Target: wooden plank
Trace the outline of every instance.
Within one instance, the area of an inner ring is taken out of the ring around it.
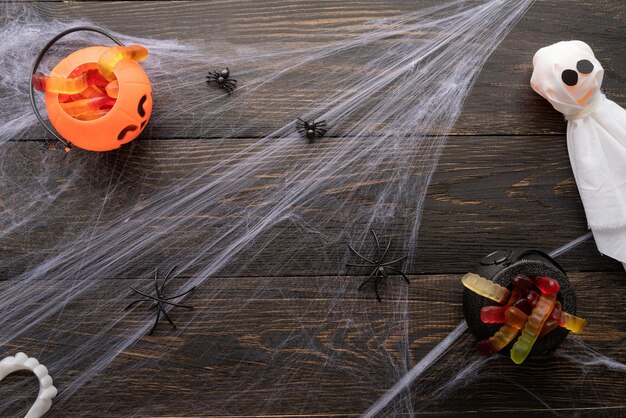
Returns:
[[[402,282],[382,283],[383,304],[376,304],[370,289],[354,290],[363,278],[343,268],[347,242],[307,247],[288,260],[280,252],[302,239],[302,228],[289,227],[246,266],[232,266],[204,283],[189,300],[197,310],[172,312],[182,332],[174,333],[162,323],[155,336],[140,338],[135,344],[132,329],[153,318],[142,308],[123,315],[124,301],[110,303],[111,290],[142,283],[124,277],[144,277],[156,264],[177,264],[181,255],[211,241],[214,231],[195,228],[191,217],[173,238],[174,247],[149,249],[136,264],[114,280],[105,280],[0,352],[24,350],[45,360],[62,357],[109,325],[107,342],[125,347],[111,365],[65,403],[57,402],[49,417],[101,416],[355,416],[366,410],[401,374],[397,367],[406,356],[410,365],[419,360],[459,322],[461,293],[457,274],[469,270],[482,255],[502,247],[517,246],[550,250],[585,232],[586,223],[567,159],[563,119],[528,88],[534,50],[558,40],[578,38],[591,44],[606,70],[604,91],[624,106],[623,4],[616,0],[563,2],[546,0],[536,3],[490,58],[467,101],[429,189],[418,248],[408,272],[450,274],[413,276],[406,301],[401,295],[407,288]],[[20,284],[10,278],[40,263],[81,233],[90,232],[95,218],[125,212],[139,217],[143,201],[189,176],[238,152],[289,120],[295,102],[312,92],[301,87],[315,67],[292,72],[280,90],[269,92],[219,121],[209,135],[188,135],[216,139],[251,116],[266,120],[237,140],[188,141],[180,136],[190,120],[223,104],[215,101],[197,114],[184,114],[165,124],[153,124],[134,148],[106,154],[89,154],[75,150],[60,164],[46,167],[27,160],[21,154],[36,155],[37,143],[10,145],[3,159],[3,175],[10,186],[0,192],[0,206],[10,200],[28,202],[51,182],[61,184],[85,167],[90,168],[56,199],[25,227],[3,237],[0,255],[0,293]],[[626,414],[624,373],[595,366],[580,367],[570,358],[581,354],[580,340],[598,352],[626,363],[623,306],[626,282],[620,265],[599,255],[591,241],[558,260],[570,271],[595,271],[570,274],[579,297],[579,314],[591,323],[580,339],[569,338],[556,356],[541,356],[519,368],[500,356],[486,364],[471,385],[458,387],[444,399],[431,396],[432,388],[450,381],[454,372],[475,359],[472,336],[464,337],[410,393],[417,417],[459,417],[621,416]],[[251,3],[239,0],[202,2],[60,2],[34,5],[48,18],[88,18],[99,24],[131,35],[180,40],[200,44],[224,41],[243,46],[285,42],[297,47],[318,46],[332,40],[332,29],[407,12],[434,2],[405,2],[266,0]],[[284,152],[289,156],[264,174],[269,188],[285,167],[328,154],[336,140],[330,138],[310,149],[297,141]],[[26,374],[6,378],[0,386],[0,400],[10,399],[11,409],[2,413],[16,417],[36,395],[35,385],[21,396],[18,388]],[[105,352],[95,346],[87,362],[51,373],[62,390]],[[403,213],[381,236],[401,243],[412,213]],[[336,71],[359,70],[361,56],[344,56]],[[361,204],[370,204],[377,187],[360,185]],[[21,220],[20,213],[6,213],[1,226],[14,226]],[[328,227],[341,229],[346,213],[333,218]],[[43,281],[28,292],[55,292]],[[207,57],[207,69],[229,64]],[[249,205],[253,195],[246,193],[234,204]],[[202,258],[185,275],[210,261]],[[40,130],[26,136],[35,139],[46,137]],[[408,332],[408,352],[402,349],[404,333]],[[320,94],[328,92],[328,86],[318,85]],[[402,254],[399,247],[392,247],[393,256]],[[384,171],[371,176],[386,179]],[[326,29],[327,36],[313,36]],[[402,410],[390,408],[386,415]]]
[[[117,3],[99,2],[44,3],[36,5],[43,15],[49,17],[91,19],[95,24],[135,36],[175,39],[202,45],[210,45],[224,41],[242,47],[268,43],[272,45],[287,44],[294,47],[321,46],[333,39],[333,29],[413,11],[435,2],[429,1],[411,2],[396,0],[381,2],[353,1],[349,2],[317,1],[314,6],[303,0],[266,0],[262,2],[142,2],[138,1]],[[590,43],[606,70],[604,89],[609,97],[624,105],[626,99],[620,75],[626,71],[623,47],[623,29],[626,19],[621,10],[621,2],[605,0],[600,2],[577,1],[564,8],[559,0],[537,1],[488,61],[467,101],[460,119],[453,131],[454,135],[502,135],[564,133],[566,125],[562,117],[529,88],[533,54],[538,48],[563,39],[577,38]],[[236,129],[238,136],[256,137],[266,135],[295,120],[294,109],[308,110],[305,97],[321,97],[337,88],[323,82],[314,86],[305,84],[319,69],[313,65],[295,69],[282,81],[280,87],[249,96],[209,130],[199,128],[197,121],[224,104],[221,100],[207,101],[205,106],[160,123],[148,125],[147,135],[152,138],[201,137],[220,137]],[[337,58],[332,64],[336,73],[359,71],[364,62],[358,51]],[[190,89],[177,91],[178,97],[195,97],[199,93],[211,98],[214,91],[197,87],[202,85],[203,73],[199,73],[197,82]],[[229,64],[207,56],[207,70]],[[254,121],[254,127],[241,131],[242,120]],[[43,130],[33,130],[26,137],[37,138],[44,136]],[[159,103],[168,103],[167,94],[162,93]],[[341,134],[342,126],[335,126],[335,132]],[[246,76],[239,76],[240,82],[246,84]],[[327,29],[327,35],[319,34]]]
[[[403,368],[393,371],[405,355],[401,343],[407,318],[410,364],[415,364],[462,319],[459,275],[413,276],[408,295],[402,296],[406,286],[382,282],[383,304],[376,303],[370,289],[356,290],[361,277],[211,278],[185,301],[195,306],[194,311],[171,311],[181,330],[175,334],[166,323],[160,324],[154,336],[143,337],[127,348],[106,368],[68,401],[55,406],[50,416],[263,416],[353,416],[363,412],[399,377]],[[476,415],[478,410],[490,416],[540,416],[551,408],[564,413],[585,415],[596,409],[610,414],[626,408],[623,397],[626,383],[623,374],[600,367],[581,368],[567,356],[578,356],[581,341],[599,353],[626,363],[626,354],[620,347],[626,335],[624,310],[620,310],[626,286],[623,273],[590,273],[570,275],[579,300],[578,314],[590,322],[582,337],[569,337],[556,355],[539,356],[518,367],[507,358],[497,356],[486,364],[472,384],[455,389],[444,399],[431,396],[434,388],[450,380],[461,367],[477,359],[471,336],[462,337],[440,363],[413,388],[413,401],[419,416],[443,416]],[[71,354],[70,349],[107,329],[110,344],[130,338],[137,325],[154,317],[143,307],[124,315],[123,307],[134,298],[130,291],[127,300],[110,303],[111,287],[122,288],[131,284],[145,289],[146,280],[103,280],[101,285],[65,305],[63,312],[38,325],[37,332],[50,337],[44,341],[33,338],[35,331],[28,331],[5,350],[12,351],[23,349],[38,353],[41,360]],[[87,362],[75,367],[50,371],[61,390],[81,373]],[[12,391],[19,378],[0,386],[0,400],[20,396]],[[102,352],[94,346],[89,362],[97,362]],[[42,282],[27,292],[43,291],[47,283]],[[15,284],[9,281],[0,283],[0,292]],[[171,289],[181,286],[182,279],[175,280]]]
[[[549,251],[585,233],[586,221],[569,165],[564,137],[530,136],[526,137],[454,137],[449,140],[429,189],[413,262],[405,270],[411,274],[427,273],[466,272],[483,256],[497,249],[513,247],[534,248]],[[97,237],[96,218],[103,226],[113,215],[140,219],[147,201],[189,178],[254,144],[254,140],[206,141],[173,140],[169,141],[140,140],[133,147],[106,154],[73,151],[61,163],[44,167],[27,159],[22,155],[35,155],[40,146],[36,143],[21,144],[9,150],[4,169],[7,187],[0,194],[0,201],[31,201],[32,197],[48,191],[51,184],[71,184],[56,199],[41,207],[41,212],[30,220],[27,226],[4,234],[0,256],[1,278],[9,278],[55,254],[87,231]],[[228,266],[221,274],[240,276],[347,274],[344,265],[351,236],[367,231],[367,226],[356,223],[344,236],[344,242],[329,244],[310,241],[300,227],[285,224],[271,230],[239,257],[239,262],[249,259],[249,263]],[[136,277],[167,259],[171,266],[183,261],[186,254],[198,254],[198,249],[211,245],[215,232],[199,217],[201,213],[179,215],[175,212],[148,228],[160,227],[176,220],[184,221],[171,235],[168,248],[157,246],[145,250],[142,262],[123,277]],[[280,162],[265,171],[257,183],[266,187],[279,187],[286,168],[296,164],[309,164],[313,158],[331,154],[336,140],[328,138],[311,147],[298,139],[281,151]],[[621,265],[598,254],[592,241],[560,259],[566,269],[576,271],[622,271]],[[400,211],[385,231],[379,231],[383,240],[394,240],[390,256],[403,256],[401,247],[414,215],[412,211]],[[339,213],[329,212],[323,223],[333,237],[359,214],[345,211]],[[371,204],[378,189],[375,183],[355,185],[357,191],[348,197],[357,207]],[[297,213],[306,221],[337,206],[331,200],[326,207],[325,196],[319,195],[315,211],[304,208]],[[256,194],[242,192],[233,203],[244,208],[256,201]],[[197,269],[211,262],[210,253],[193,263]],[[20,213],[13,213],[13,218],[4,220],[6,229],[20,221]],[[370,178],[387,182],[387,172],[373,172]],[[343,199],[344,194],[334,194],[327,190],[323,195]],[[205,181],[199,180],[188,191],[204,185]],[[293,242],[298,242],[302,249],[294,253]],[[416,180],[421,172],[414,166],[413,175]],[[243,156],[259,152],[254,147]],[[72,180],[79,172],[88,173]]]

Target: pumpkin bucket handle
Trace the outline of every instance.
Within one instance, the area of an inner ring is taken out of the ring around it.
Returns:
[[[30,102],[35,115],[42,126],[56,139],[66,146],[66,151],[70,151],[71,143],[63,138],[48,125],[38,110],[35,100],[34,87],[32,79],[34,74],[37,72],[39,65],[47,52],[59,39],[69,34],[80,31],[87,31],[99,33],[105,36],[120,46],[125,46],[122,42],[110,33],[100,28],[83,26],[68,29],[60,33],[50,40],[43,48],[36,59],[33,66],[29,83]]]

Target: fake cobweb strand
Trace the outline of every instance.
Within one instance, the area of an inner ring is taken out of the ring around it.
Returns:
[[[394,77],[395,79],[395,74]]]
[[[413,383],[441,358],[462,335],[468,330],[468,326],[465,320],[462,320],[454,330],[439,343],[425,356],[414,366],[390,389],[367,410],[361,417],[364,418],[371,418],[375,416],[391,403],[396,397],[404,391],[409,389]],[[589,232],[549,252],[548,257],[555,258],[575,248],[591,238],[593,233]],[[613,360],[600,358],[595,364],[602,364],[612,368],[619,369],[623,367],[626,372],[626,366]]]
[[[115,202],[124,196],[124,184],[111,178],[102,204],[92,203],[94,216],[82,222],[80,235],[72,223],[65,224],[50,254],[34,254],[36,262],[14,279],[21,289],[8,292],[0,305],[4,319],[16,321],[1,338],[2,343],[17,343],[22,336],[54,339],[51,333],[36,328],[55,318],[60,330],[73,325],[62,323],[64,307],[100,292],[107,282],[102,277],[128,277],[138,260],[160,255],[154,248],[165,249],[170,257],[180,257],[182,269],[198,268],[180,290],[205,283],[205,279],[233,265],[249,266],[262,251],[245,254],[257,242],[261,249],[279,235],[294,227],[300,232],[299,249],[287,248],[273,264],[267,262],[267,270],[279,275],[281,264],[311,249],[345,247],[345,241],[363,242],[369,228],[384,229],[400,218],[410,227],[401,232],[402,252],[414,255],[425,191],[448,133],[459,115],[464,100],[485,60],[532,2],[493,0],[477,5],[450,3],[329,33],[334,39],[330,45],[292,50],[264,46],[243,51],[218,41],[210,51],[172,41],[121,37],[123,42],[145,45],[152,52],[145,65],[155,88],[155,103],[169,103],[156,110],[149,127],[167,128],[176,117],[189,113],[194,117],[177,135],[207,137],[233,114],[245,115],[246,105],[279,92],[284,78],[300,70],[317,66],[303,86],[324,92],[305,102],[296,102],[275,130],[214,164],[192,169],[166,189],[144,190],[145,195],[132,200],[134,206],[114,210]],[[125,315],[90,331],[78,347],[46,363],[55,371],[80,370],[79,377],[59,389],[65,401],[151,328],[150,321],[129,326]],[[8,201],[10,217],[0,235],[5,239],[49,224],[44,214],[53,207],[66,205],[64,197],[91,173],[92,157],[80,156],[71,161],[75,169],[57,184],[55,175],[44,172],[29,189],[18,192]],[[20,79],[32,63],[16,54],[15,68],[0,72],[0,83],[10,86],[9,101],[0,100],[16,125],[0,125],[3,142],[35,126],[34,117],[22,118]],[[326,119],[332,131],[316,148],[300,148],[298,152],[320,154],[281,169],[282,176],[274,180],[266,175],[289,154],[294,141],[304,147],[293,124],[297,117]],[[43,22],[30,15],[18,26],[5,26],[9,46],[21,42],[21,55],[70,25],[59,22]],[[207,57],[237,68],[238,89],[225,101],[226,94],[197,98],[199,87],[205,88],[206,69],[220,66],[208,61]],[[399,313],[388,316],[384,327],[364,329],[374,340],[402,330],[401,358],[409,359],[406,294],[401,288],[395,301]],[[352,51],[368,59],[360,73],[334,71],[334,60]],[[129,296],[124,287],[107,289],[110,298],[86,313],[123,306]],[[224,137],[237,138],[264,121],[256,115],[238,118],[238,125],[228,130]],[[409,364],[385,352],[384,365],[391,380],[400,376]],[[199,236],[206,230],[212,230],[210,239],[198,237],[196,247],[189,254],[179,250],[189,238],[176,235],[181,231],[192,231]],[[332,298],[333,306],[341,306],[354,287],[345,283]],[[217,303],[218,296],[235,282],[210,290],[208,303]],[[194,160],[194,151],[178,150],[171,160]],[[334,230],[328,227],[346,211],[347,224]],[[242,206],[233,196],[248,194],[253,205]],[[249,304],[263,289],[260,284],[241,305]],[[36,284],[43,278],[56,285],[41,290]],[[342,356],[338,354],[325,367],[337,368]],[[262,377],[250,386],[275,383]],[[318,295],[328,295],[322,284],[313,290]],[[34,308],[25,302],[24,294],[33,295]],[[65,53],[84,42],[59,47]],[[361,199],[365,189],[372,192],[364,204]],[[376,387],[386,387],[386,380],[371,382]],[[351,322],[358,313],[351,311],[344,320]],[[222,407],[227,410],[236,400],[225,400]],[[138,174],[150,179],[157,174],[150,171]],[[34,29],[38,34],[29,38],[25,28]],[[95,37],[85,37],[85,42],[102,42]],[[124,338],[110,337],[120,330]],[[270,409],[273,399],[261,408]],[[425,173],[413,177],[409,171]],[[273,349],[288,343],[281,340]]]

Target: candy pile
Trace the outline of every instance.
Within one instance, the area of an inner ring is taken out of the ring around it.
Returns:
[[[46,76],[39,72],[35,73],[32,78],[35,90],[45,92],[59,94],[58,100],[65,113],[79,120],[93,120],[104,116],[115,104],[119,91],[119,85],[114,73],[115,65],[123,59],[129,59],[140,62],[145,60],[148,54],[147,48],[137,45],[117,46],[109,48],[101,55],[97,63],[89,63],[81,65],[74,69],[67,78]]]
[[[473,273],[468,273],[462,279],[463,285],[472,291],[482,296],[502,304],[502,306],[486,306],[481,309],[480,316],[483,323],[504,324],[493,336],[477,343],[477,348],[482,355],[489,355],[499,351],[512,342],[521,330],[521,335],[514,344],[510,352],[511,358],[515,363],[520,364],[525,360],[537,338],[544,336],[560,326],[565,328],[575,333],[580,333],[586,324],[585,320],[563,311],[561,304],[556,300],[560,287],[559,283],[551,277],[518,275],[512,280],[512,287],[510,291],[496,283]]]

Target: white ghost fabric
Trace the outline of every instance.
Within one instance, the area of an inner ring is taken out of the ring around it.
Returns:
[[[601,90],[604,70],[587,44],[580,41],[564,41],[539,49],[533,59],[532,88],[551,103],[554,108],[563,114],[568,121],[567,134],[568,153],[589,226],[592,231],[599,251],[626,264],[626,110],[604,96]]]

